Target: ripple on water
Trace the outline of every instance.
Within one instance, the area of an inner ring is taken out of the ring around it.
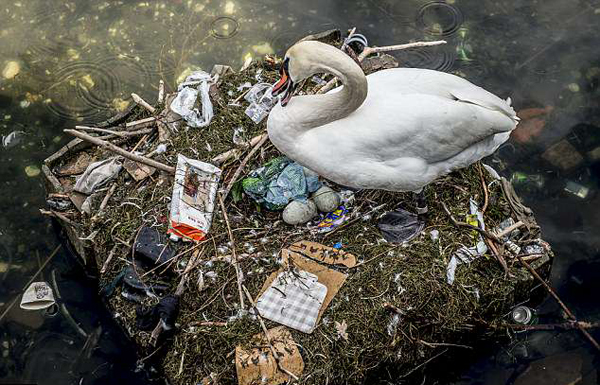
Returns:
[[[232,37],[236,35],[239,29],[239,25],[238,21],[231,17],[225,16],[219,16],[212,21],[210,27],[210,32],[213,37],[220,39],[227,39]]]
[[[169,76],[174,75],[177,65],[174,55],[165,51],[161,51],[159,46],[157,50],[142,50],[126,55],[120,55],[121,57],[125,56],[134,61],[141,67],[143,67],[143,72],[152,77],[161,76]]]
[[[429,69],[446,72],[450,72],[454,67],[456,59],[456,53],[452,50],[439,47],[435,48],[427,47],[429,48],[424,48],[398,51],[395,55],[402,67],[408,67]]]
[[[425,33],[436,36],[450,36],[457,32],[464,20],[462,12],[456,7],[443,1],[434,1],[425,4],[418,10],[416,18],[416,26]]]
[[[49,100],[46,105],[50,112],[57,116],[67,119],[81,119],[87,121],[103,120],[112,110],[112,103],[115,96],[120,94],[121,86],[119,78],[110,68],[94,62],[79,61],[79,62],[69,64],[57,70],[54,84],[47,89],[46,96]]]

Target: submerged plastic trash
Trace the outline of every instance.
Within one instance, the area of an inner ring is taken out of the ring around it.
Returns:
[[[329,232],[333,230],[342,224],[347,220],[347,215],[348,211],[344,205],[340,206],[334,211],[326,214],[324,218],[317,226],[317,231],[322,233]]]
[[[46,282],[33,282],[26,290],[21,299],[20,307],[25,310],[40,310],[48,308],[55,304],[55,299],[51,286]]]
[[[178,155],[178,161],[176,169],[170,212],[170,226],[168,233],[176,237],[185,237],[196,241],[203,240],[211,225],[215,199],[218,185],[221,174],[221,170],[213,165],[196,160],[190,159],[182,155]]]
[[[271,94],[272,85],[265,83],[257,83],[249,90],[245,97],[245,98],[250,104],[245,111],[246,115],[252,119],[257,124],[261,122],[265,118],[276,103],[277,99]]]
[[[213,116],[213,107],[209,95],[209,85],[208,83],[212,81],[212,77],[207,73],[203,71],[195,71],[185,79],[183,83],[179,84],[177,96],[171,103],[170,107],[172,111],[180,115],[187,123],[191,127],[199,128],[207,126],[210,122]],[[198,95],[200,95],[201,111],[194,107],[197,101]]]
[[[90,164],[82,175],[78,178],[74,187],[74,190],[81,193],[89,195],[112,179],[116,177],[122,168],[121,157],[111,157],[111,158]]]
[[[11,148],[17,145],[21,142],[23,137],[26,133],[23,131],[14,131],[5,136],[2,136],[2,146],[5,148]]]
[[[521,172],[515,172],[511,175],[510,182],[514,187],[518,187],[527,190],[537,190],[542,188],[545,184],[545,179],[543,175],[539,174],[528,174]]]
[[[420,233],[424,226],[424,222],[419,220],[417,215],[401,209],[397,209],[384,215],[380,220],[377,227],[382,231],[382,235],[386,241],[396,243],[407,242],[409,241]]]
[[[267,209],[274,210],[282,210],[290,201],[295,200],[306,202],[309,193],[316,191],[321,186],[316,175],[307,176],[304,172],[303,167],[286,157],[279,157],[271,160],[261,167],[251,172],[248,177],[243,180],[242,185],[244,192],[258,203],[264,205]]]
[[[566,186],[564,188],[565,191],[569,193],[582,199],[585,199],[589,193],[589,188],[575,182],[567,180]]]

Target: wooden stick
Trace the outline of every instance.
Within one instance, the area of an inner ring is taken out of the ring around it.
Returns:
[[[227,322],[211,321],[194,321],[187,324],[190,326],[212,326],[225,327],[228,325]]]
[[[97,145],[106,149],[112,152],[116,153],[134,161],[142,163],[147,165],[167,172],[171,174],[175,174],[175,167],[169,166],[151,159],[138,155],[134,154],[123,149],[110,143],[72,129],[65,129],[64,132],[70,134],[79,138]]]
[[[480,178],[482,183],[482,187],[484,192],[484,204],[481,210],[482,214],[484,214],[488,206],[489,200],[489,196],[487,186],[486,184],[484,175],[483,175],[481,163],[479,163],[478,166],[478,170]]]
[[[252,149],[244,159],[239,166],[230,180],[222,194],[224,199],[226,199],[232,187],[248,162],[269,138],[267,133],[263,134],[261,139]]]
[[[431,347],[433,348],[442,346],[443,347],[456,347],[468,349],[473,349],[473,347],[465,345],[449,343],[443,343],[445,342],[437,343],[429,342],[422,340],[418,340],[419,343],[421,343],[426,346]]]
[[[117,136],[122,137],[129,137],[141,135],[151,133],[154,129],[144,129],[137,131],[127,131],[123,132],[100,128],[84,126],[75,126],[76,129],[81,130],[95,132],[106,133]]]
[[[448,42],[441,40],[443,41],[423,42],[419,42],[388,46],[380,47],[365,47],[362,52],[358,57],[359,62],[361,62],[369,55],[374,53],[391,51],[422,47],[434,46],[444,44]],[[332,89],[337,81],[335,77],[326,84],[315,93],[320,94],[327,92]]]
[[[212,158],[212,162],[219,164],[223,163],[229,159],[237,157],[241,152],[238,148],[232,149],[227,151]],[[243,144],[242,147],[247,147],[254,146],[261,141],[266,134],[262,134],[254,137],[249,141]]]
[[[425,42],[418,42],[387,46],[379,47],[365,47],[362,52],[359,56],[359,60],[361,61],[368,56],[375,53],[394,51],[414,48],[427,47],[441,45],[448,43],[444,40],[439,41]]]
[[[188,274],[192,269],[193,267],[197,266],[196,261],[203,254],[204,248],[203,249],[195,251],[192,256],[188,262],[184,271],[181,275],[181,279],[179,283],[175,292],[175,296],[181,296],[185,289],[185,283],[187,279]]]
[[[158,104],[162,104],[164,103],[165,89],[165,84],[163,80],[159,80],[158,93],[157,102]]]
[[[274,347],[265,324],[258,310],[254,301],[247,288],[243,284],[242,286],[245,293],[250,303],[254,309],[268,344],[275,360],[279,369],[297,381],[299,378],[294,374],[288,370],[282,367],[279,357],[278,353]]]
[[[232,262],[236,271],[237,280],[237,284],[240,298],[240,308],[244,310],[244,298],[242,290],[241,275],[238,263],[236,249],[235,241],[231,230],[222,195],[218,193],[219,202],[227,228],[230,240],[232,244],[232,252],[233,258]]]
[[[459,227],[463,227],[477,231],[484,236],[500,244],[504,243],[494,234],[488,231],[482,229],[476,226],[474,226],[465,222],[461,222],[456,220],[451,213],[447,207],[444,202],[440,202],[444,210],[447,214],[453,223],[455,225]]]
[[[531,331],[540,330],[554,330],[561,329],[565,330],[578,329],[585,329],[600,328],[600,322],[573,321],[563,323],[555,324],[539,324],[535,325],[515,324],[504,324],[497,326],[492,324],[492,327],[496,328],[501,327],[505,327],[514,329]]]
[[[520,226],[526,225],[521,221],[519,221],[514,224],[510,226],[495,235],[500,239],[507,235],[516,229],[522,227]]]
[[[394,305],[391,304],[387,302],[385,302],[382,306],[385,308],[394,312],[401,315],[404,315],[404,312],[400,309]]]
[[[553,296],[563,310],[570,319],[576,323],[577,327],[586,337],[592,344],[596,349],[600,351],[600,346],[596,340],[579,324],[576,317],[558,296],[555,292],[527,262],[523,260],[522,256],[516,255],[522,265],[541,283],[551,296]]]
[[[117,183],[112,183],[111,187],[110,187],[102,201],[100,205],[98,210],[91,220],[93,221],[97,221],[105,208],[108,204],[108,202],[114,193],[116,189],[117,185]]]
[[[150,124],[155,122],[157,118],[153,117],[149,117],[147,118],[138,120],[126,123],[125,126],[128,130],[129,129],[139,126]]]
[[[141,106],[147,110],[152,113],[155,113],[155,108],[150,105],[143,99],[138,95],[136,93],[132,93],[131,95],[135,103]]]
[[[80,226],[76,223],[75,223],[63,214],[59,212],[52,210],[39,209],[40,213],[43,215],[51,216],[60,219],[74,228],[78,228]]]
[[[58,245],[52,252],[50,255],[38,269],[34,275],[30,279],[22,288],[21,293],[25,291],[28,287],[37,277],[58,252],[62,245]],[[14,306],[19,298],[18,294],[11,303],[3,312],[0,316],[0,323],[6,315]]]
[[[108,267],[108,265],[114,256],[117,248],[119,244],[115,244],[112,248],[107,258],[103,264],[101,269],[99,273],[104,274],[106,271]]]

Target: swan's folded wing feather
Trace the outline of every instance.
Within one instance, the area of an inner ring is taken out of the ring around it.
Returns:
[[[453,157],[472,146],[500,132],[509,132],[515,125],[514,121],[499,111],[482,107],[474,104],[432,95],[416,94],[397,95],[393,98],[383,95],[370,94],[364,104],[354,113],[344,119],[316,129],[315,134],[323,133],[321,137],[328,135],[349,137],[341,140],[356,144],[354,151],[376,154],[383,161],[393,161],[398,158],[407,157],[421,158],[429,163],[439,162]]]

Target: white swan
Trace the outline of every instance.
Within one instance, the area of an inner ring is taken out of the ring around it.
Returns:
[[[518,121],[509,99],[505,101],[462,78],[446,73],[424,69],[400,68],[383,70],[365,77],[363,71],[349,56],[332,46],[314,41],[305,41],[295,45],[288,50],[281,69],[282,78],[273,89],[273,95],[283,94],[281,102],[272,109],[267,122],[269,138],[280,151],[292,159],[332,181],[348,187],[394,191],[419,191],[437,178],[453,170],[467,166],[492,153],[508,138]],[[338,77],[344,85],[324,95],[308,95],[291,97],[297,83],[316,73],[329,73]]]

